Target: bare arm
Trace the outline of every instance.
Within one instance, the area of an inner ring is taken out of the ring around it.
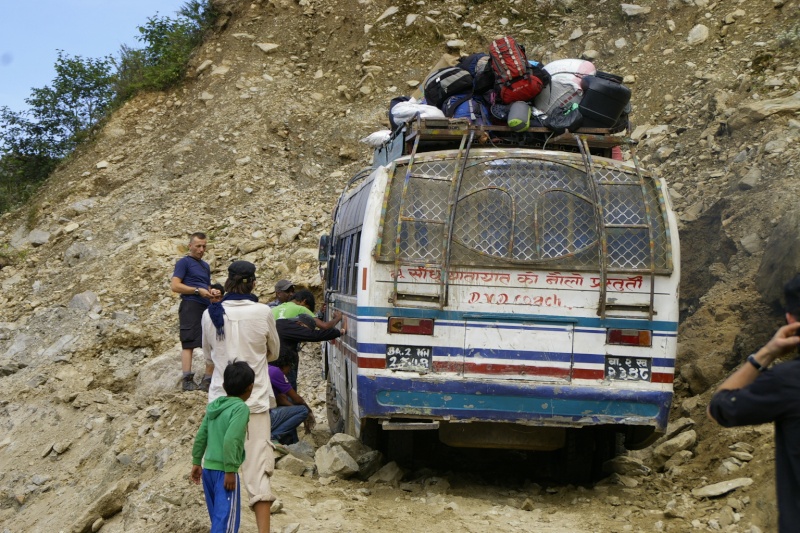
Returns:
[[[763,368],[767,368],[775,359],[790,352],[800,344],[800,337],[796,336],[800,333],[800,322],[795,322],[781,327],[775,334],[769,342],[752,355]],[[741,389],[753,383],[759,375],[759,371],[750,362],[746,362],[732,374],[716,389],[715,393],[720,391]],[[710,404],[706,414],[713,420],[710,413]]]
[[[800,344],[800,339],[797,335],[800,328],[800,322],[796,322],[782,327],[777,331],[771,340],[754,354],[755,359],[762,367],[766,368],[777,358],[788,353]],[[720,385],[716,390],[735,390],[746,386],[753,382],[758,375],[758,371],[753,365],[748,363],[743,365]]]
[[[175,277],[171,277],[170,288],[175,293],[186,295],[190,295],[195,293],[195,287],[191,287],[183,283],[181,278]],[[208,287],[198,287],[199,295],[204,298],[211,298],[212,294]],[[215,294],[220,291],[214,290]]]
[[[342,320],[342,313],[338,310],[333,313],[332,319],[328,321],[323,321],[320,319],[315,317],[315,322],[318,328],[323,329],[331,329]]]
[[[290,401],[288,396],[286,394],[280,393],[276,393],[275,398],[276,396],[276,402],[278,406],[293,406],[294,404]]]
[[[301,405],[308,406],[305,400],[292,388],[287,394],[288,397],[291,401],[291,405]]]
[[[304,405],[308,410],[308,416],[304,422],[304,427],[307,433],[308,432],[312,431],[316,424],[316,421],[314,416],[313,411],[303,398],[292,388],[288,393],[289,397],[295,405]]]

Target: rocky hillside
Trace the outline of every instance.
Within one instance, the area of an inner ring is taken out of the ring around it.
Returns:
[[[601,70],[622,74],[633,91],[634,136],[647,165],[666,178],[682,224],[682,308],[675,415],[696,421],[678,462],[666,466],[648,451],[639,458],[653,469],[591,490],[485,487],[458,479],[432,489],[431,474],[401,488],[339,483],[279,473],[275,482],[285,510],[275,516],[276,531],[411,530],[422,512],[434,531],[528,530],[530,522],[549,522],[552,531],[685,530],[692,526],[741,532],[775,529],[770,428],[721,431],[702,419],[710,388],[770,334],[782,318],[777,306],[781,283],[800,268],[798,195],[800,191],[800,3],[796,0],[642,0],[636,5],[568,0],[434,0],[393,4],[387,0],[218,0],[224,14],[213,36],[196,53],[185,83],[175,91],[138,96],[113,115],[96,141],[69,158],[28,205],[0,217],[0,522],[7,531],[203,531],[206,525],[201,493],[187,482],[190,443],[203,411],[202,393],[178,394],[177,301],[167,285],[175,259],[184,253],[189,232],[208,232],[214,281],[223,281],[229,260],[243,258],[258,265],[260,294],[265,298],[276,280],[285,277],[318,289],[317,237],[329,227],[331,206],[347,178],[370,161],[370,151],[357,140],[385,126],[388,100],[411,92],[441,55],[483,51],[494,37],[510,33],[526,44],[530,56],[544,62],[569,57],[591,58]],[[755,481],[727,500],[692,497],[691,489],[736,477]],[[303,378],[304,390],[320,392],[319,376],[310,362]],[[317,446],[327,439],[323,430],[305,438]],[[323,419],[324,406],[319,396],[315,408]]]

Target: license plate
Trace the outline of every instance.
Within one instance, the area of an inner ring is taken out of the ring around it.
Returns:
[[[605,363],[605,376],[607,380],[638,381],[650,381],[651,377],[651,359],[638,357],[627,357],[607,356]]]
[[[432,348],[430,347],[387,345],[386,352],[386,368],[392,370],[410,371],[427,372],[431,370],[432,362]]]

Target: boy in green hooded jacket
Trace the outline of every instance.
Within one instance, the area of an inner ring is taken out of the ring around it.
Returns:
[[[255,373],[246,362],[229,363],[224,372],[223,388],[228,396],[218,398],[209,404],[195,439],[192,452],[193,464],[191,471],[191,480],[198,485],[202,481],[205,497],[211,521],[211,533],[237,533],[240,521],[240,495],[238,471],[245,457],[244,444],[250,413],[249,407],[245,403],[253,389]]]

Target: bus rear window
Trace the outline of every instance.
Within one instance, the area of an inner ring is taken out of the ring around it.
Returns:
[[[606,239],[608,268],[623,270],[649,270],[651,265],[650,242],[652,229],[655,268],[658,272],[670,270],[669,243],[659,189],[653,179],[645,178],[644,188],[636,175],[611,166],[597,166],[591,181],[583,165],[542,159],[497,158],[471,160],[465,168],[455,208],[450,249],[452,264],[465,266],[540,265],[544,268],[598,269],[602,236]],[[440,161],[416,162],[405,184],[406,167],[398,165],[387,199],[382,231],[382,244],[379,259],[394,260],[398,250],[402,262],[441,262],[449,232],[448,201],[454,190],[454,162]]]

